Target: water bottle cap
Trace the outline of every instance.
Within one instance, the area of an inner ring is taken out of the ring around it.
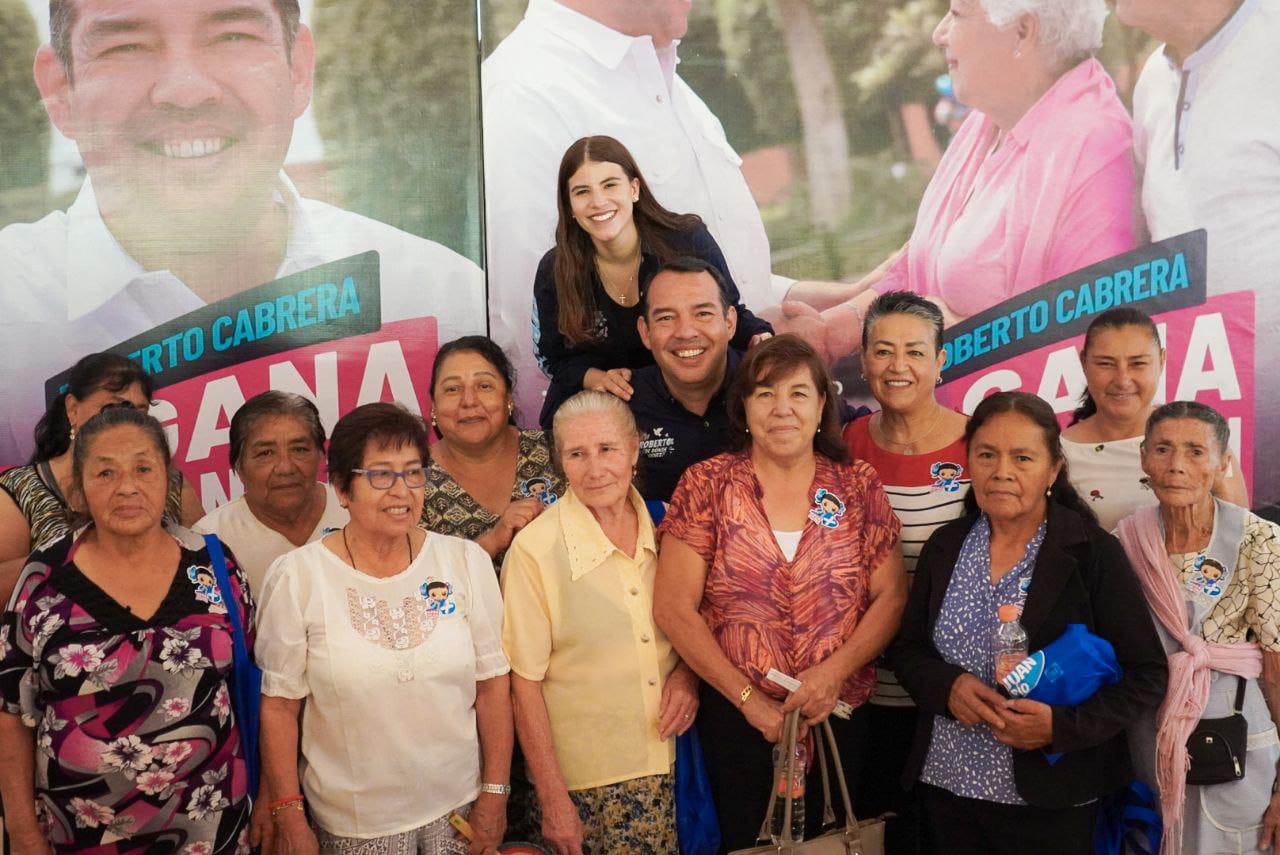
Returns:
[[[999,606],[997,612],[999,619],[1003,622],[1012,622],[1018,619],[1020,610],[1016,604],[1006,604]]]

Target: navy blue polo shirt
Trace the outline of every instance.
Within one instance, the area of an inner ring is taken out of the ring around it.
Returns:
[[[727,370],[723,383],[710,400],[705,414],[698,415],[691,412],[671,394],[657,365],[650,365],[635,371],[632,377],[633,396],[629,402],[641,434],[638,487],[646,500],[669,501],[680,478],[687,467],[728,450],[731,432],[726,405],[727,392],[742,358],[738,351],[727,349]]]

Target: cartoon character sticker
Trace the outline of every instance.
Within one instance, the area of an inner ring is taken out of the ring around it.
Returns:
[[[816,493],[814,499],[815,507],[810,510],[808,515],[810,520],[829,529],[836,529],[839,524],[839,519],[845,512],[845,505],[839,497],[825,488],[820,488]]]
[[[963,471],[963,467],[957,463],[945,461],[937,461],[930,467],[930,474],[935,480],[932,489],[947,492],[957,492],[960,488],[959,480]]]
[[[1223,588],[1223,581],[1227,571],[1222,564],[1216,560],[1200,554],[1195,561],[1195,572],[1190,575],[1185,584],[1189,591],[1195,596],[1215,600],[1222,595]]]
[[[1100,490],[1096,489],[1092,489],[1089,493],[1090,501],[1093,502],[1099,501],[1104,499],[1104,497]]]
[[[452,615],[456,610],[456,604],[452,598],[452,587],[449,583],[439,580],[429,578],[420,586],[419,593],[427,602],[427,611],[442,616]]]
[[[537,497],[545,506],[549,507],[557,501],[558,497],[552,490],[551,480],[547,477],[539,476],[519,482],[519,492],[526,497]]]
[[[197,565],[191,565],[187,568],[186,575],[195,587],[195,594],[197,601],[208,604],[210,613],[226,614],[226,607],[224,603],[214,575],[210,568]]]

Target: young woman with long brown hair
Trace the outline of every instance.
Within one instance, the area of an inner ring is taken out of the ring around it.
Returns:
[[[724,275],[739,322],[732,344],[742,350],[773,329],[741,305],[739,294],[722,252],[698,216],[669,212],[654,198],[628,149],[611,136],[590,136],[575,141],[563,155],[558,176],[556,245],[541,259],[535,280],[534,344],[539,363],[551,380],[540,420],[545,429],[562,401],[583,388],[601,390],[629,399],[631,370],[652,363],[652,358],[636,331],[645,287],[662,262],[679,256],[695,256],[713,265]],[[691,341],[688,349],[697,350],[697,341]]]

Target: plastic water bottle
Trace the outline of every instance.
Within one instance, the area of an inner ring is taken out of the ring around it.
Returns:
[[[800,743],[795,746],[795,755],[791,782],[780,781],[771,821],[770,832],[772,842],[776,845],[781,841],[783,835],[786,799],[790,799],[792,807],[791,830],[792,842],[803,842],[805,827],[805,786],[807,762],[807,750],[805,744]],[[773,758],[776,770],[781,764],[783,746],[775,745],[773,749]]]
[[[1000,622],[995,631],[992,645],[994,660],[996,684],[999,684],[1007,674],[1020,664],[1028,655],[1028,641],[1027,636],[1019,621],[1019,607],[1013,604],[999,606],[997,613]]]

